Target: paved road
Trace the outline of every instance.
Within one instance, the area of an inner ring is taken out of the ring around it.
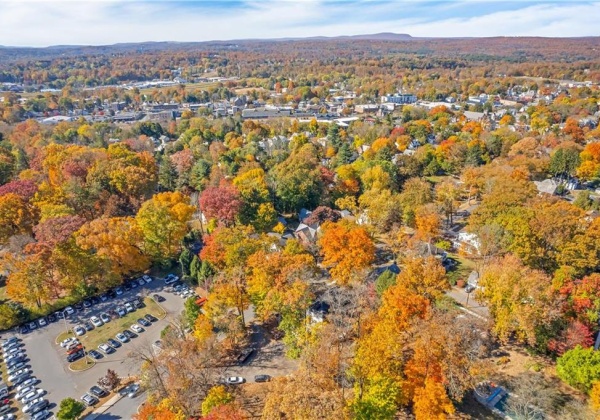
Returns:
[[[468,295],[463,288],[454,287],[445,294],[452,298],[457,302],[463,307],[468,310],[483,318],[488,319],[490,318],[489,309],[485,305],[475,299],[474,292]]]
[[[160,331],[180,314],[183,307],[183,299],[173,294],[161,293],[167,299],[161,304],[167,312],[167,316],[150,327],[131,342],[124,345],[114,353],[99,360],[95,366],[85,372],[71,372],[65,360],[64,351],[59,345],[55,344],[56,337],[65,330],[65,321],[62,320],[22,336],[33,373],[41,382],[38,386],[46,390],[52,408],[59,404],[61,400],[67,397],[79,398],[106,373],[107,369],[113,369],[121,376],[136,375],[139,371],[139,364],[126,355],[137,346],[142,346],[150,344],[160,338]],[[73,315],[66,321],[67,326],[72,326],[128,300],[139,294],[160,292],[165,284],[161,281],[156,279],[151,283],[126,292],[122,295],[84,310]]]
[[[130,420],[137,412],[140,405],[144,402],[146,398],[146,394],[142,393],[134,398],[130,398],[126,396],[120,400],[108,410],[104,413],[96,417],[95,416],[95,420],[112,420],[125,419]]]

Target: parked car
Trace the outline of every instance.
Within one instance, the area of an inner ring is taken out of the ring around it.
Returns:
[[[155,301],[160,303],[161,302],[165,301],[165,298],[158,294],[154,294],[153,297],[153,298]]]
[[[39,327],[41,328],[47,325],[48,323],[46,319],[44,318],[39,318],[37,322]]]
[[[107,355],[115,352],[115,349],[107,344],[105,343],[102,344],[97,347],[104,353],[107,354]]]
[[[235,377],[227,377],[225,380],[226,384],[234,385],[241,384],[245,382],[245,379],[242,377],[237,376]]]
[[[122,333],[128,337],[130,339],[136,338],[138,336],[135,333],[129,330],[124,330]]]
[[[123,289],[122,287],[118,287],[114,290],[116,294],[117,295],[119,296],[123,294]]]
[[[130,313],[135,311],[135,309],[133,305],[129,302],[126,302],[124,306],[127,312]]]
[[[11,381],[14,387],[22,383],[31,377],[31,372],[27,372],[21,375],[20,375],[13,380]]]
[[[148,275],[143,275],[142,278],[145,282],[146,283],[151,283],[153,281],[152,277],[151,277]]]
[[[94,305],[96,305],[100,303],[101,301],[100,297],[96,296],[92,296],[90,299],[91,303]]]
[[[27,386],[25,387],[19,386],[20,388],[15,395],[15,399],[19,400],[19,401],[29,393],[35,389],[35,386]]]
[[[25,334],[29,332],[29,329],[27,325],[22,325],[19,329],[19,333],[21,334]]]
[[[16,415],[12,413],[4,414],[5,413],[6,413],[12,409],[11,406],[2,406],[4,407],[0,407],[0,415],[0,420],[14,420],[16,419]]]
[[[142,299],[141,298],[137,298],[132,301],[132,302],[135,307],[135,308],[139,309],[144,307],[145,305]]]
[[[35,376],[31,376],[33,377],[30,377],[26,380],[16,387],[16,389],[18,392],[25,388],[31,387],[36,384],[37,384],[38,380]]]
[[[13,383],[14,386],[14,383],[15,385],[14,380],[23,375],[29,374],[32,372],[27,368],[23,368],[9,375],[7,379],[8,379],[8,381]]]
[[[157,318],[150,314],[146,314],[144,317],[147,321],[152,322],[157,322],[158,320]]]
[[[89,308],[93,305],[92,304],[91,300],[87,299],[85,299],[82,303],[84,308]]]
[[[94,359],[95,360],[97,360],[103,358],[103,355],[99,352],[93,349],[88,351],[88,355]]]
[[[62,319],[64,319],[66,314],[65,314],[64,310],[60,310],[55,313],[57,317],[57,318]]]
[[[6,357],[10,355],[20,351],[20,347],[18,346],[12,346],[14,347],[10,347],[4,350],[3,353],[4,357]]]
[[[133,324],[130,328],[133,332],[138,333],[138,334],[144,331],[144,329],[138,324]]]
[[[152,325],[147,319],[143,318],[138,318],[136,322],[144,327],[148,327]]]
[[[45,409],[40,410],[42,411],[38,411],[32,415],[30,420],[45,420],[49,418],[52,414],[49,410]]]
[[[4,361],[7,363],[12,361],[13,360],[17,359],[26,355],[24,352],[20,351],[19,352],[13,353],[9,355],[4,356]]]
[[[169,274],[164,278],[164,282],[166,285],[174,283],[178,281],[179,279],[179,277],[173,274]]]
[[[25,353],[18,353],[12,356],[18,356],[9,360],[7,362],[6,360],[6,365],[8,369],[9,369],[18,364],[26,361],[27,357]]]
[[[69,316],[75,313],[75,311],[71,306],[67,306],[64,310],[64,313],[68,316]]]
[[[95,385],[90,388],[89,393],[98,398],[101,398],[109,394],[108,393],[108,392],[102,388],[98,386]]]
[[[15,343],[20,343],[21,341],[18,337],[12,336],[2,341],[2,347],[3,349],[11,346]]]
[[[260,374],[262,375],[256,375],[254,378],[256,383],[257,382],[268,382],[272,379],[271,378],[270,376],[265,374]]]
[[[90,321],[95,327],[99,327],[103,325],[104,323],[100,318],[96,316],[92,316],[90,319]]]
[[[52,313],[47,316],[47,320],[49,323],[53,323],[57,321],[57,315],[56,313]]]
[[[7,374],[10,375],[18,371],[27,367],[27,366],[26,362],[21,361],[7,368]]]
[[[103,302],[107,301],[109,299],[108,292],[106,293],[104,293],[99,296],[100,301]]]
[[[81,397],[81,400],[88,406],[92,406],[96,404],[99,400],[94,396],[87,393]]]
[[[73,354],[79,351],[83,350],[83,345],[79,343],[74,346],[68,349],[67,350],[66,354],[68,355]]]
[[[127,313],[127,312],[124,307],[120,306],[119,306],[115,309],[116,311],[120,318],[121,317],[125,316]]]
[[[28,326],[30,328],[28,329],[32,331],[36,329],[37,329],[37,323],[35,322],[30,322]]]
[[[75,340],[68,344],[65,348],[66,350],[70,350],[76,347],[81,345],[80,341],[79,340]]]
[[[43,389],[36,388],[23,397],[22,396],[21,403],[26,404],[36,399],[41,397],[45,392]]]
[[[85,321],[83,325],[86,330],[89,331],[93,330],[94,328],[94,327],[89,321]]]
[[[74,343],[79,343],[79,341],[77,338],[73,337],[69,337],[61,342],[60,345],[61,347],[66,348],[70,345]]]
[[[101,313],[100,316],[100,318],[103,323],[107,323],[111,321],[111,317],[106,313]]]
[[[128,337],[123,333],[118,333],[117,335],[116,333],[116,338],[119,342],[124,343],[125,343],[129,341],[129,337]]]
[[[22,411],[25,413],[33,413],[42,410],[48,406],[48,400],[44,400],[46,399],[40,397],[31,401],[26,405],[23,407]]]
[[[111,346],[116,349],[116,348],[121,347],[121,343],[118,341],[112,338],[109,338],[107,341],[107,343]]]
[[[85,355],[83,350],[80,350],[76,352],[67,356],[67,362],[71,363],[84,357]]]
[[[81,311],[83,310],[83,306],[82,302],[79,302],[73,305],[76,310]]]
[[[144,286],[146,283],[146,281],[141,277],[136,280],[139,286]]]
[[[79,325],[78,325],[73,328],[74,333],[78,336],[81,336],[86,334],[86,329],[83,327]]]
[[[117,294],[115,290],[110,290],[106,292],[106,294],[109,299],[113,299],[116,298]]]

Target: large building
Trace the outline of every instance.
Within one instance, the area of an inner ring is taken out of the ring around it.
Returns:
[[[417,102],[417,97],[413,94],[408,94],[396,93],[398,94],[388,95],[382,96],[382,103],[408,104],[411,104]]]

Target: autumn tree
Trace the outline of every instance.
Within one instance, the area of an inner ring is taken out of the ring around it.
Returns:
[[[543,326],[548,326],[558,315],[554,306],[554,299],[550,280],[543,272],[525,267],[517,257],[509,254],[490,264],[483,273],[478,283],[481,287],[477,293],[479,298],[487,304],[494,323],[492,330],[503,342],[514,336],[519,340],[534,345],[539,338],[537,334]]]
[[[108,262],[111,268],[111,273],[118,277],[144,271],[148,268],[150,261],[143,251],[144,239],[143,233],[134,218],[130,217],[117,218],[96,219],[83,225],[75,235],[78,245]]]
[[[366,269],[374,260],[375,247],[373,241],[367,231],[363,228],[348,222],[343,221],[338,223],[326,222],[322,227],[322,235],[318,242],[323,256],[323,265],[329,268],[332,276],[335,280],[342,284],[348,284],[360,270]]]
[[[14,193],[9,193],[0,196],[0,243],[6,243],[11,236],[19,234],[30,233],[32,228],[35,223],[35,210],[22,197]]]
[[[188,223],[196,209],[189,203],[189,199],[180,192],[166,192],[157,194],[143,204],[136,216],[136,221],[144,236],[144,249],[146,254],[157,260],[162,260],[171,258],[178,254],[182,241],[188,230]]]
[[[209,415],[214,409],[222,406],[231,404],[234,400],[233,395],[229,393],[223,385],[219,385],[210,389],[206,397],[202,403],[202,412],[203,416]]]
[[[239,197],[239,192],[232,186],[223,185],[219,187],[209,187],[204,190],[200,197],[200,208],[207,218],[215,218],[220,222],[226,225],[230,225],[234,223],[237,216],[240,210],[242,203]]]

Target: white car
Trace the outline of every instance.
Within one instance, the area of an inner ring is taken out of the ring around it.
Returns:
[[[46,392],[42,389],[36,388],[31,391],[21,398],[21,402],[22,404],[26,404],[33,400],[37,398],[39,398]]]
[[[45,318],[41,318],[37,321],[39,326],[39,327],[43,327],[47,325],[47,322]]]
[[[144,330],[140,325],[136,323],[137,324],[133,324],[130,328],[133,332],[138,333],[140,333],[144,331]]]
[[[149,283],[152,282],[153,278],[148,275],[143,275],[142,278],[145,282],[145,283]]]
[[[67,315],[71,315],[75,313],[75,310],[71,307],[69,306],[64,309],[64,313]]]
[[[25,413],[27,413],[31,411],[34,407],[37,404],[45,400],[44,399],[44,398],[39,397],[41,398],[37,398],[31,401],[23,407],[22,411]]]
[[[26,388],[33,388],[33,384],[34,386],[37,382],[38,381],[36,377],[31,377],[17,386],[16,388],[17,392],[19,392]]]
[[[35,390],[35,386],[30,385],[17,390],[19,391],[15,394],[15,398],[20,401],[24,397],[29,393],[34,390]],[[22,386],[21,384],[19,387]]]
[[[138,285],[142,286],[146,284],[146,281],[141,277],[136,280],[138,284]]]
[[[16,419],[16,418],[15,414],[10,413],[8,414],[0,415],[0,420],[12,420]]]
[[[79,325],[78,325],[74,327],[73,330],[77,336],[82,336],[86,334],[86,329],[83,327]]]
[[[13,347],[6,349],[3,353],[5,358],[10,355],[16,353],[20,351],[20,348],[18,347]]]
[[[164,281],[166,285],[174,283],[178,281],[179,279],[179,277],[175,275],[171,274],[170,274],[165,277]]]
[[[127,312],[122,306],[118,306],[115,310],[116,310],[117,314],[121,317],[125,316]]]
[[[129,338],[123,334],[121,333],[119,333],[115,335],[116,339],[122,343],[125,343],[129,341]]]
[[[107,344],[105,343],[102,344],[97,347],[103,352],[103,353],[107,355],[112,353],[115,352],[115,349]]]
[[[92,316],[90,319],[90,320],[94,326],[99,327],[103,325],[104,324],[102,320],[96,316]]]
[[[131,303],[127,302],[124,306],[126,311],[129,313],[130,312],[134,312],[135,310],[135,309]]]
[[[241,384],[245,382],[245,379],[242,377],[229,377],[225,379],[225,382],[232,385]]]
[[[69,347],[72,343],[79,343],[79,341],[77,338],[73,337],[69,337],[61,342],[60,345],[61,347],[65,348]]]

